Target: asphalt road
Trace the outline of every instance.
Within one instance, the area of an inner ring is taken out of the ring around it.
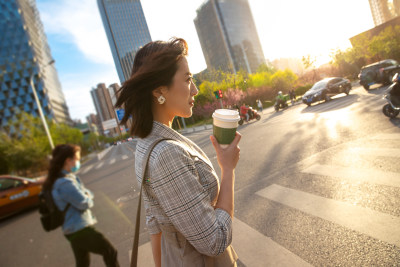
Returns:
[[[382,97],[385,87],[372,89],[368,92],[356,85],[348,96],[340,95],[325,103],[313,104],[310,108],[300,103],[281,112],[274,112],[271,108],[264,110],[261,120],[243,125],[238,130],[241,134],[241,157],[236,170],[234,236],[233,244],[240,258],[239,266],[400,266],[400,143],[400,118],[390,120],[382,114],[381,109],[385,102]],[[138,191],[134,169],[134,158],[135,142],[112,147],[101,160],[93,159],[84,164],[79,174],[84,182],[95,194],[95,206],[93,210],[99,222],[96,227],[105,234],[118,249],[121,266],[128,266],[138,197]],[[34,209],[0,221],[0,266],[74,266],[73,254],[60,229],[46,234],[40,227],[38,212]],[[211,129],[186,135],[203,148],[219,174],[214,150],[209,140]],[[143,266],[152,266],[149,238],[142,219],[139,263]],[[92,266],[104,266],[101,257],[92,255]]]

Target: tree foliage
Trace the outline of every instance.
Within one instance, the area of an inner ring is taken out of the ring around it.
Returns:
[[[15,122],[8,122],[13,125],[15,129],[20,129],[15,134],[8,134],[5,132],[0,132],[0,161],[2,166],[0,169],[1,173],[14,173],[26,176],[36,175],[46,169],[49,155],[51,154],[51,150],[47,135],[44,130],[41,120],[26,113],[17,114]],[[50,131],[54,144],[71,143],[81,145],[83,144],[83,136],[79,129],[72,128],[63,124],[57,124],[50,121],[48,123]]]
[[[388,26],[377,35],[372,37],[369,33],[362,34],[353,40],[353,47],[343,51],[339,49],[335,51],[331,54],[332,61],[331,63],[337,68],[339,75],[356,77],[362,66],[378,61],[386,59],[392,59],[400,61],[400,26]]]

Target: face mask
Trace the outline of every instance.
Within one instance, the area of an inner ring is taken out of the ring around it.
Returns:
[[[80,168],[80,161],[76,161],[76,165],[75,166],[71,168],[71,172],[77,172]]]

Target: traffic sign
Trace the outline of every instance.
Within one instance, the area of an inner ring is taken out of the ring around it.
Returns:
[[[116,111],[118,120],[121,121],[123,117],[125,112],[124,109],[117,109]]]

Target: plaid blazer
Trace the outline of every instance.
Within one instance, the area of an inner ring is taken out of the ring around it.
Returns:
[[[142,159],[149,145],[158,137],[173,139],[163,141],[156,145],[151,154],[145,176],[143,195],[146,214],[146,223],[150,234],[156,234],[162,231],[168,231],[172,228],[182,234],[186,239],[199,253],[211,256],[216,256],[224,252],[232,241],[232,220],[229,214],[224,210],[214,208],[218,197],[219,189],[219,182],[218,177],[209,159],[199,147],[191,141],[172,129],[158,122],[154,122],[152,132],[148,137],[139,140],[136,147],[135,166],[137,180],[140,187],[142,180]]]

